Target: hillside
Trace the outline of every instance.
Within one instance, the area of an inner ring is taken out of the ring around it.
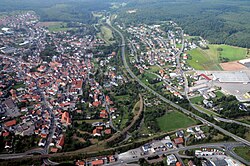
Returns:
[[[94,18],[91,13],[93,11],[97,11],[102,10],[109,9],[110,5],[110,3],[106,1],[98,0],[42,0],[44,1],[38,0],[21,0],[23,1],[17,0],[1,0],[0,3],[0,13],[22,10],[33,10],[40,15],[41,19],[41,21],[55,21],[70,22],[72,21],[86,23],[92,23],[95,21]]]
[[[126,23],[133,23],[139,22],[150,23],[160,21],[172,20],[178,23],[185,31],[191,35],[196,36],[201,36],[207,39],[212,43],[217,44],[226,44],[239,46],[244,47],[250,47],[250,22],[248,21],[250,16],[250,1],[242,0],[232,1],[234,0],[132,0],[126,1],[127,5],[117,10],[122,20]],[[137,10],[133,13],[126,13],[130,10]]]

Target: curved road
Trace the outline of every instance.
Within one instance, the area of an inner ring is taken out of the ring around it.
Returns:
[[[118,33],[122,40],[121,47],[121,54],[123,63],[125,67],[125,68],[132,78],[136,80],[141,86],[156,96],[165,102],[169,104],[179,110],[186,114],[190,115],[203,123],[213,127],[224,134],[231,137],[237,141],[241,142],[249,146],[250,146],[250,142],[240,137],[235,135],[212,123],[193,113],[183,108],[169,100],[164,97],[143,83],[130,69],[126,60],[125,53],[125,40],[123,34],[118,30],[111,25],[110,21],[107,21],[107,23],[114,31]],[[182,32],[183,34],[183,31]]]
[[[172,154],[176,154],[182,151],[206,147],[207,148],[211,148],[220,149],[221,151],[225,151],[225,154],[229,155],[247,165],[249,165],[250,163],[246,161],[240,157],[230,151],[230,149],[231,147],[244,146],[244,144],[235,142],[227,142],[223,143],[223,142],[221,143],[216,143],[202,144],[194,145],[183,147],[181,147],[177,149],[172,149],[165,151],[159,151],[153,154],[138,156],[135,159],[132,155],[124,158],[125,157],[121,158],[118,157],[118,161],[115,163],[111,163],[106,165],[118,165],[122,163],[129,163],[138,161],[140,158],[144,158],[151,157],[157,155],[161,155],[166,154],[164,155]],[[181,155],[178,156],[181,157]]]

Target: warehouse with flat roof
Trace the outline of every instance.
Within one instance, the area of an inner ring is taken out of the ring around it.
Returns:
[[[217,72],[213,73],[213,79],[216,80],[217,80],[222,83],[246,83],[246,84],[250,82],[250,79],[248,75],[244,72]]]

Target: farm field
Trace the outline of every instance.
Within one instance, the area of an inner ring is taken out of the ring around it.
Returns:
[[[192,50],[187,53],[191,55],[192,56],[188,60],[189,65],[193,67],[194,69],[199,70],[222,70],[222,69],[220,65],[223,61],[230,61],[228,62],[244,59],[249,57],[249,55],[247,55],[247,51],[246,48],[243,48],[226,45],[219,45],[211,44],[207,46],[209,46],[209,49],[205,49],[197,48]]]
[[[186,128],[193,125],[197,124],[197,121],[194,120],[180,112],[176,111],[172,111],[172,112],[167,113],[163,116],[157,119],[158,124],[161,130],[167,132],[167,131],[171,131],[175,130],[179,128]]]

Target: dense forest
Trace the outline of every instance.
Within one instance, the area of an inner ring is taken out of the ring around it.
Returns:
[[[106,1],[100,0],[41,0],[1,0],[0,3],[0,14],[5,12],[9,12],[21,10],[33,10],[40,15],[42,21],[56,21],[73,22],[92,23],[96,21],[92,16],[92,11],[96,11],[109,9],[110,5],[110,3]]]
[[[208,40],[212,43],[233,45],[250,48],[250,24],[249,20],[250,16],[250,0],[167,0],[42,0],[0,0],[0,13],[21,10],[35,10],[41,17],[41,21],[59,21],[72,22],[93,23],[97,21],[92,15],[92,11],[109,10],[118,14],[121,21],[127,25],[140,22],[143,23],[156,23],[160,21],[166,21],[171,20],[178,23],[188,34],[196,36],[201,36]],[[115,4],[122,4],[122,3],[127,5],[116,5],[119,7],[113,8],[111,6]],[[129,10],[136,10],[136,13],[128,13]]]
[[[250,1],[244,0],[236,0],[238,1],[230,0],[131,0],[127,1],[123,1],[128,3],[126,6],[117,10],[117,13],[119,13],[121,20],[128,24],[141,22],[146,23],[154,23],[158,21],[166,21],[171,20],[177,22],[185,31],[185,32],[195,36],[201,36],[208,40],[212,43],[234,45],[244,47],[250,47],[250,24],[249,20],[250,16]],[[128,13],[127,10],[136,10],[136,13]]]

